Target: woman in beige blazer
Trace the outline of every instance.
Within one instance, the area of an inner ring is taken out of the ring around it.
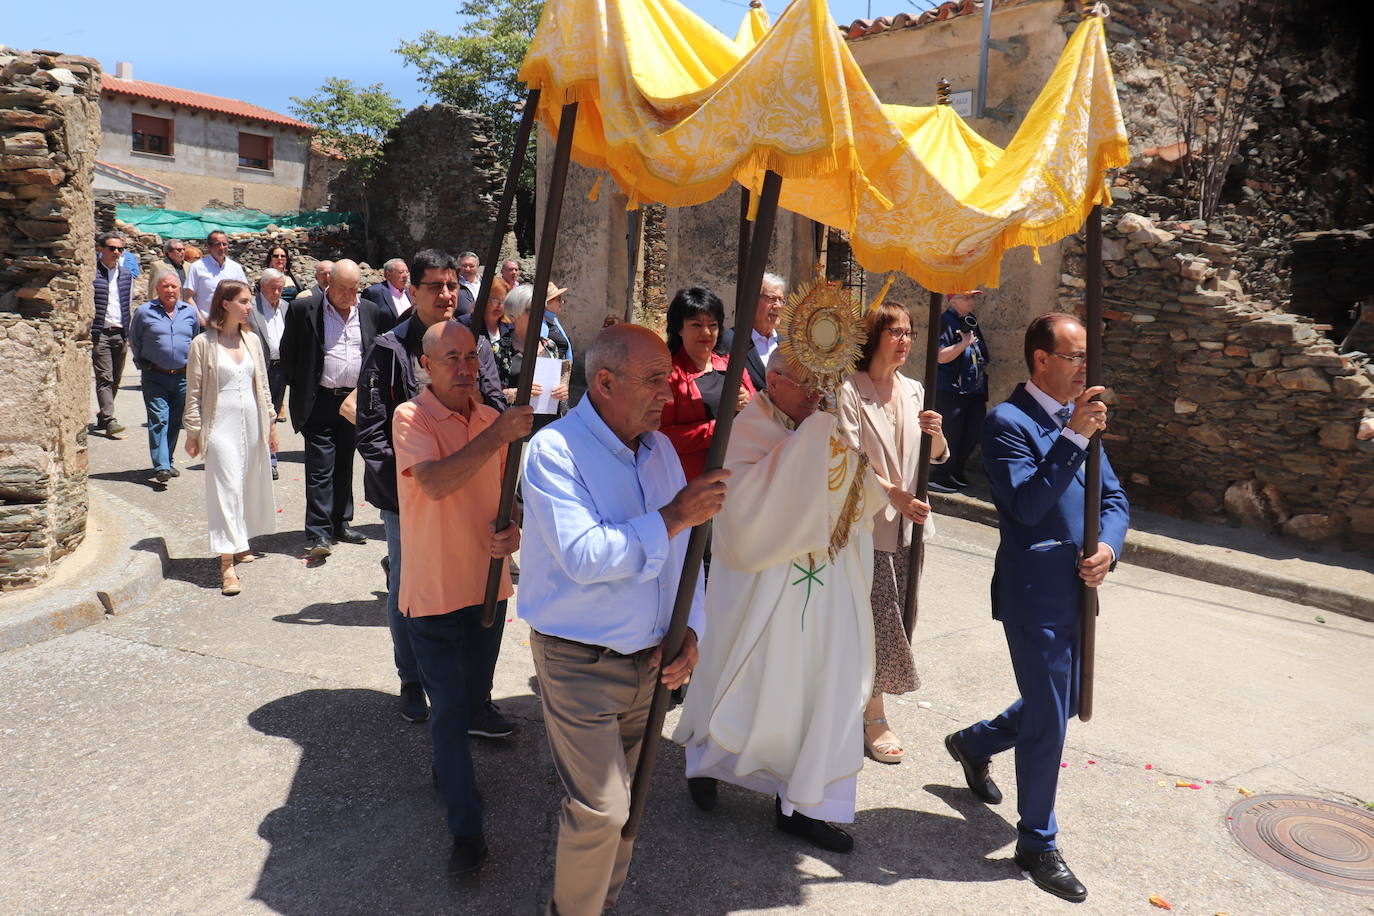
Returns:
[[[274,531],[275,512],[270,473],[270,454],[277,449],[277,435],[262,343],[249,327],[254,300],[248,285],[237,281],[222,281],[214,293],[204,332],[193,340],[188,356],[186,397],[183,421],[187,453],[193,458],[205,455],[205,489],[211,550],[220,555],[222,594],[237,595],[242,587],[234,565],[253,561],[248,538]]]
[[[900,763],[904,749],[886,723],[883,695],[913,692],[920,684],[902,621],[912,523],[923,523],[926,538],[934,532],[929,520],[930,506],[913,495],[922,430],[934,436],[932,452],[935,461],[944,462],[947,452],[938,412],[924,409],[924,386],[898,372],[911,350],[912,324],[909,309],[898,303],[883,303],[868,316],[868,336],[855,373],[841,385],[837,398],[841,427],[865,454],[889,498],[874,519],[874,578],[871,595],[875,634],[875,675],[873,692],[863,715],[865,750],[880,763]]]

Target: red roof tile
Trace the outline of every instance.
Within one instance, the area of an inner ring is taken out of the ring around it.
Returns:
[[[128,80],[106,75],[102,79],[102,92],[118,93],[170,104],[274,124],[306,131],[314,130],[311,126],[294,118],[242,101],[162,85],[141,80]]]
[[[847,26],[841,25],[840,30],[845,39],[854,39],[910,27],[920,27],[932,22],[943,21],[976,13],[982,14],[983,0],[949,0],[915,15],[903,11],[890,18],[881,16],[873,20],[856,19]],[[998,7],[1015,5],[1022,0],[991,0]]]

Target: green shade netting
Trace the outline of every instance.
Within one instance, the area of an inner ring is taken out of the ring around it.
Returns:
[[[222,230],[229,234],[261,232],[271,225],[284,229],[343,224],[351,224],[356,221],[356,214],[345,212],[299,211],[274,214],[251,210],[217,210],[209,209],[197,212],[175,211],[142,206],[117,205],[116,218],[144,232],[156,233],[163,238],[204,239],[211,231]]]

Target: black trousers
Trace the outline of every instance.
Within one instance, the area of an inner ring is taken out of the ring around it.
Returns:
[[[963,476],[966,462],[979,442],[981,427],[987,412],[987,393],[962,394],[945,390],[936,390],[936,408],[942,417],[942,428],[949,450],[949,457],[945,463],[931,465],[931,479],[946,485],[950,484],[952,475]]]
[[[348,390],[319,388],[317,392],[311,415],[302,428],[306,479],[305,533],[308,539],[325,538],[331,539],[353,519],[352,487],[356,432],[355,425],[339,415],[339,407],[347,396]]]

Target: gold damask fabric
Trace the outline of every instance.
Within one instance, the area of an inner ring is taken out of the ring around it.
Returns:
[[[982,139],[947,106],[916,108],[881,104],[853,59],[822,0],[795,0],[751,47],[754,27],[732,41],[674,0],[549,0],[519,76],[532,88],[542,89],[538,116],[554,132],[564,103],[580,101],[573,143],[574,161],[611,173],[633,207],[651,202],[683,207],[712,199],[737,181],[757,193],[767,169],[782,175],[781,207],[849,232],[856,259],[869,271],[903,271],[931,290],[946,292],[997,283],[1002,253],[1015,246],[1049,244],[1078,229],[1093,204],[1108,201],[1104,170],[1128,162],[1127,141],[1099,17],[1088,18],[1073,32],[1052,75],[1006,151]]]

